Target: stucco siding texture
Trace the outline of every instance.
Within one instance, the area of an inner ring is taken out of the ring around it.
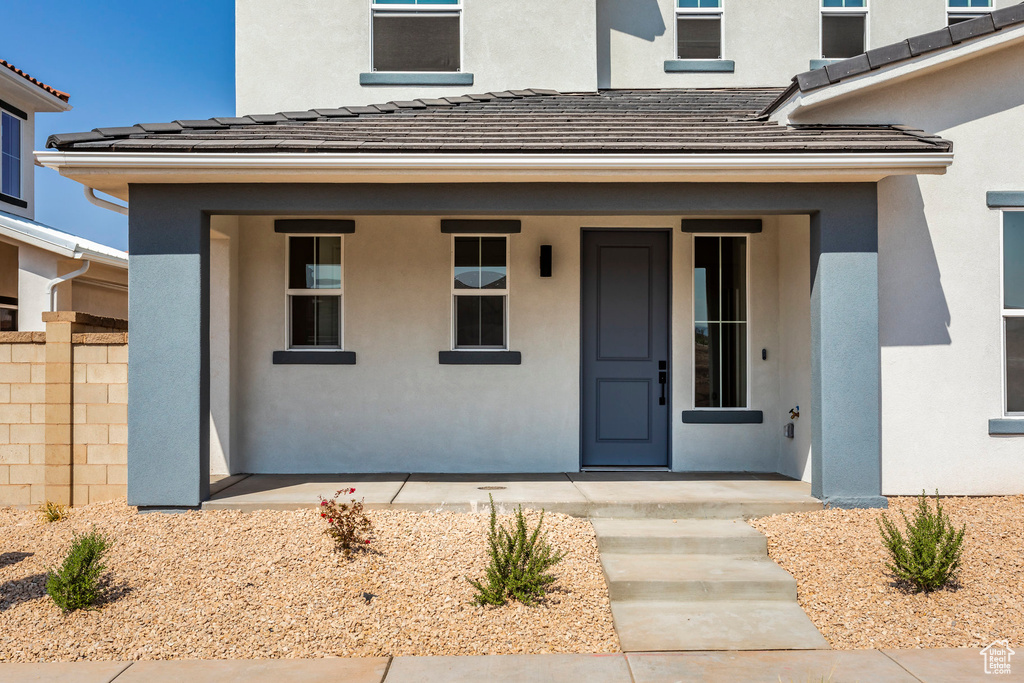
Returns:
[[[1020,493],[1024,488],[1024,437],[988,435],[988,420],[1003,417],[1003,367],[1000,265],[1001,212],[986,207],[987,190],[1021,190],[1024,173],[1024,139],[1012,132],[1024,128],[1024,92],[1018,85],[1024,66],[1024,46],[1015,46],[868,92],[848,101],[806,113],[817,122],[874,122],[899,118],[928,128],[953,141],[957,157],[945,175],[889,178],[879,183],[879,304],[882,369],[883,494],[918,494],[922,491],[971,495]]]

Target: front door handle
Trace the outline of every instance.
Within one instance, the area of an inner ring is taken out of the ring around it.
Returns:
[[[659,401],[659,405],[666,405],[667,371],[659,371],[659,383],[661,387],[661,395]]]

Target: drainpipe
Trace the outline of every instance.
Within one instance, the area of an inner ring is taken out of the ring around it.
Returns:
[[[91,261],[83,259],[84,265],[76,271],[56,278],[48,282],[47,287],[47,296],[49,304],[49,308],[50,312],[55,311],[55,303],[53,293],[56,286],[64,282],[69,281],[86,273],[91,265]]]
[[[126,216],[130,213],[127,207],[97,197],[93,188],[84,185],[84,193],[87,200],[91,203],[101,208],[116,212]]]

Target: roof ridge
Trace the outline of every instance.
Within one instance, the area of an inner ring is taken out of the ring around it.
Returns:
[[[0,59],[0,66],[5,67],[13,72],[66,103],[68,103],[70,98],[69,94],[52,87],[33,77],[29,74],[10,63],[4,60]]]

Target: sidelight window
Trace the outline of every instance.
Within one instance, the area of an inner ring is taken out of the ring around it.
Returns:
[[[343,238],[339,235],[289,235],[287,260],[288,342],[290,349],[342,349],[342,293]]]
[[[507,323],[508,317],[508,238],[504,236],[454,236],[453,241],[453,349],[506,349],[508,345]]]
[[[461,0],[372,0],[372,71],[393,72],[457,72],[461,70]]]
[[[676,58],[681,60],[696,59],[722,60],[722,0],[677,0],[676,19],[676,35],[677,51]]]
[[[695,408],[746,408],[748,404],[747,374],[748,362],[747,283],[747,236],[694,236],[694,376],[695,380],[694,403]]]
[[[1002,249],[1003,253],[1002,274],[1003,291],[1002,296],[1005,378],[1005,410],[1007,414],[1024,415],[1024,212],[1008,212],[1003,213]]]
[[[845,59],[859,55],[866,51],[867,11],[867,0],[822,0],[821,11],[821,58],[826,59]]]

